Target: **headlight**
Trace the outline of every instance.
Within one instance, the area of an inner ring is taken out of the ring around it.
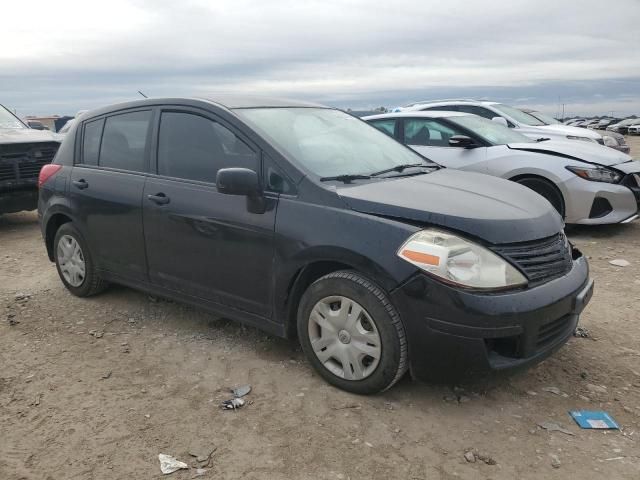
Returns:
[[[427,273],[438,277],[446,282],[466,287],[491,290],[526,285],[527,279],[514,267],[498,255],[479,245],[455,235],[434,229],[427,229],[412,235],[400,248],[397,253],[399,257],[418,267]]]
[[[587,180],[610,183],[618,183],[622,177],[620,174],[614,171],[603,167],[587,168],[567,166],[567,169],[580,177]]]
[[[607,135],[603,135],[604,145],[606,146],[613,147],[618,146],[618,142],[617,141],[614,137]]]
[[[583,141],[594,142],[598,143],[594,139],[587,137],[570,135],[567,135],[566,138],[570,140],[578,140]]]

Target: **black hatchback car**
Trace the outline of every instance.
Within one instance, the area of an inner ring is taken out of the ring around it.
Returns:
[[[586,259],[564,237],[562,220],[546,200],[524,187],[498,178],[441,168],[362,121],[338,110],[306,103],[266,98],[229,97],[209,99],[150,99],[107,107],[84,114],[67,135],[53,163],[41,170],[39,212],[47,252],[69,292],[82,297],[99,293],[110,281],[197,305],[287,338],[297,336],[310,363],[329,383],[356,393],[375,393],[391,387],[409,368],[415,378],[447,382],[468,375],[527,366],[545,358],[569,339],[592,292]]]

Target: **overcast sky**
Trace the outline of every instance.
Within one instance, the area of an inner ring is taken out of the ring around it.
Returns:
[[[74,114],[77,110],[138,98],[137,89],[151,96],[201,95],[210,92],[266,94],[311,100],[336,106],[363,109],[380,106],[391,107],[422,99],[460,97],[485,98],[522,106],[533,106],[555,115],[563,102],[568,114],[640,114],[640,0],[593,1],[583,0],[487,0],[469,1],[447,0],[324,1],[244,0],[33,0],[19,1],[5,0],[1,6],[0,77],[0,102],[22,114]]]

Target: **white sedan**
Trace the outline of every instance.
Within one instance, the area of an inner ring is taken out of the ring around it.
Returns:
[[[446,167],[489,174],[520,183],[532,189],[547,199],[570,224],[627,223],[637,218],[640,205],[640,162],[620,152],[589,142],[534,140],[494,122],[475,115],[457,112],[431,111],[402,112],[364,117],[363,119],[428,158]]]

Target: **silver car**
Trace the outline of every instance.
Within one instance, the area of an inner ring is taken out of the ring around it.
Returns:
[[[426,157],[446,167],[489,174],[520,183],[532,189],[547,199],[570,224],[594,224],[625,223],[637,219],[640,206],[640,162],[618,151],[589,142],[534,140],[490,120],[466,113],[437,111],[402,112],[364,117],[363,119]]]

